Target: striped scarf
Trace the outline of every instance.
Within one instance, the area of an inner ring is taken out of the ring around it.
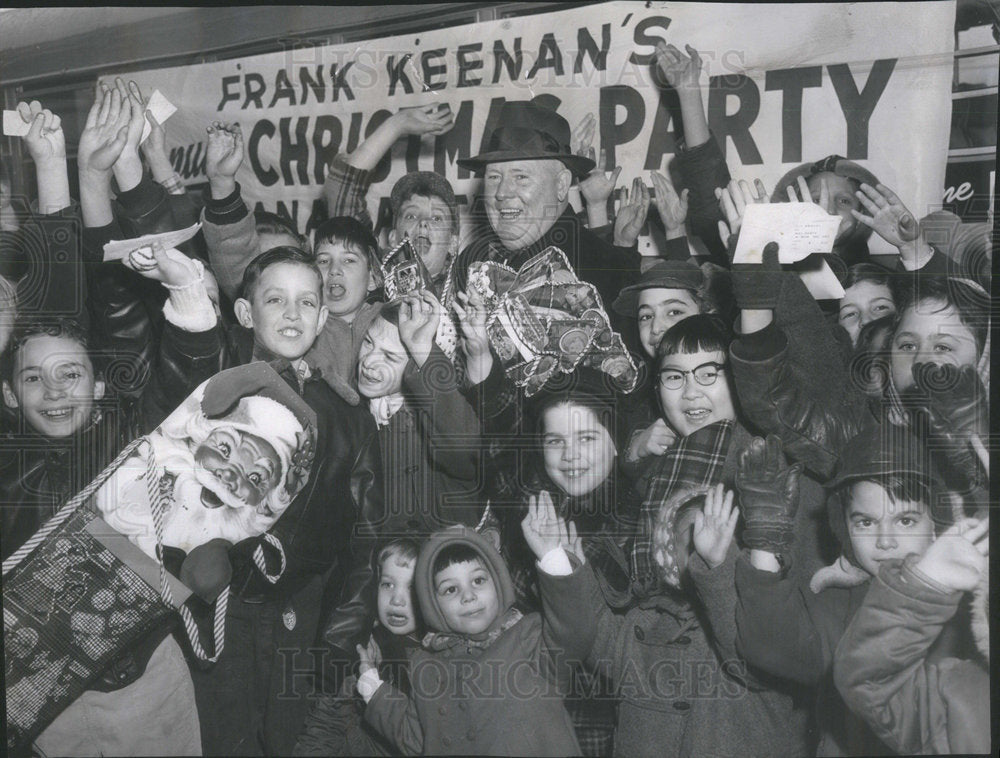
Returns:
[[[668,503],[676,503],[676,496],[684,491],[694,491],[725,480],[731,483],[735,473],[735,456],[728,456],[733,441],[744,447],[750,435],[732,419],[711,424],[681,439],[659,459],[658,464],[650,473],[648,490],[639,515],[639,525],[632,552],[633,593],[642,598],[658,592],[665,580],[673,584],[668,578],[677,575],[672,543],[658,546],[665,565],[661,566],[654,558],[654,534],[662,506]],[[727,456],[730,460],[730,466],[726,466]]]

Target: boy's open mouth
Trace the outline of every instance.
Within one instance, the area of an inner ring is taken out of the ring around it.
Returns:
[[[331,298],[336,299],[343,297],[346,292],[346,288],[340,284],[329,284],[327,288],[327,293]]]
[[[409,617],[402,614],[390,613],[386,615],[386,622],[392,626],[403,626],[409,622]]]
[[[522,213],[522,209],[511,209],[505,208],[503,209],[499,209],[499,214],[501,219],[507,221],[516,220]]]
[[[291,327],[288,327],[281,329],[277,332],[282,336],[291,339],[296,339],[302,335],[302,331],[298,329]]]

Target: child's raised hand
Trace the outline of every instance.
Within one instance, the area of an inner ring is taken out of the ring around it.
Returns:
[[[654,191],[653,201],[666,230],[669,240],[671,233],[679,231],[683,233],[684,225],[688,211],[688,203],[689,191],[686,187],[679,196],[676,192],[674,186],[668,177],[656,171],[651,171],[650,176]]]
[[[432,348],[440,320],[442,307],[436,297],[428,290],[421,291],[404,296],[400,305],[398,323],[400,340],[418,367],[422,367],[429,355]]]
[[[707,491],[703,509],[696,513],[692,537],[694,548],[710,568],[715,568],[723,563],[732,540],[739,513],[733,506],[734,492],[725,491],[723,485],[719,484]]]
[[[120,93],[115,88],[103,88],[90,110],[79,142],[77,157],[78,168],[81,174],[108,174],[126,145],[130,112],[129,108],[123,108]]]
[[[978,585],[982,572],[988,570],[989,540],[989,519],[965,519],[951,526],[936,539],[913,567],[929,579],[951,591],[971,591]]]
[[[798,508],[799,482],[802,464],[787,465],[782,454],[782,443],[777,436],[769,435],[766,439],[754,438],[747,449],[741,453],[736,480],[736,488],[740,496],[740,503],[746,524],[743,534],[743,541],[748,548],[782,555],[794,540],[795,514]]]
[[[697,51],[690,45],[685,45],[686,57],[674,44],[657,43],[655,54],[658,66],[670,86],[679,91],[686,89],[698,88],[702,65],[702,61]]]
[[[454,116],[449,105],[445,103],[434,103],[427,105],[401,108],[392,118],[397,122],[400,136],[407,135],[438,135],[446,133],[454,126]]]
[[[636,177],[632,184],[631,194],[627,187],[622,189],[621,203],[618,209],[614,226],[614,245],[624,247],[630,247],[635,244],[641,230],[646,220],[650,203],[650,194],[641,178]]]
[[[548,492],[542,491],[536,496],[529,496],[528,512],[521,524],[523,533],[528,545],[539,560],[553,549],[570,544],[569,531],[565,521],[557,514],[551,498]]]
[[[754,179],[754,188],[745,180],[732,179],[726,188],[715,188],[715,195],[719,202],[726,220],[719,222],[720,237],[724,245],[728,245],[730,237],[739,233],[747,204],[769,203],[769,199],[763,184],[760,179]]]
[[[622,167],[615,167],[609,177],[606,173],[606,151],[601,148],[599,159],[590,174],[579,182],[579,190],[588,207],[604,205],[615,189]],[[591,155],[594,148],[589,148]]]
[[[206,175],[213,188],[224,186],[225,194],[230,194],[235,187],[235,176],[244,159],[244,141],[240,125],[236,123],[229,124],[215,121],[207,128],[208,142],[206,153]]]
[[[572,154],[593,159],[594,153],[592,144],[596,131],[597,121],[594,113],[587,113],[577,124],[572,130],[570,143]]]
[[[462,334],[462,348],[467,360],[473,360],[489,354],[490,347],[486,323],[487,316],[485,308],[481,301],[475,293],[471,296],[465,292],[457,292],[452,307],[457,317]]]
[[[25,123],[31,125],[28,133],[24,136],[24,140],[33,161],[37,164],[48,162],[64,162],[66,158],[65,138],[61,125],[61,118],[47,109],[43,109],[41,103],[37,100],[30,103],[20,102],[17,106],[17,112]]]
[[[169,288],[180,289],[202,280],[202,269],[194,260],[175,248],[164,248],[159,242],[152,245],[138,249],[121,261],[125,266],[145,277],[159,281]]]
[[[116,78],[115,85],[119,92],[122,99],[123,106],[127,104],[129,111],[129,117],[126,144],[126,149],[138,155],[139,142],[145,123],[145,111],[146,103],[136,82],[130,81],[127,86],[122,78]]]
[[[360,663],[359,671],[362,676],[369,670],[375,670],[377,674],[377,669],[381,662],[382,658],[380,649],[374,637],[370,637],[367,646],[357,645],[356,649],[358,653]]]
[[[851,210],[852,217],[870,227],[884,239],[897,248],[915,240],[919,235],[919,223],[890,188],[878,183],[875,188],[863,183],[860,190],[855,193],[861,204],[872,216],[867,216],[856,210]]]

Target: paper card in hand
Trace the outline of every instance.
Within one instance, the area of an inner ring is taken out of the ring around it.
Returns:
[[[22,137],[28,134],[30,130],[31,124],[24,122],[18,111],[14,110],[3,110],[3,135],[13,137]]]
[[[634,389],[638,378],[637,370],[619,335],[613,332],[599,295],[593,286],[579,280],[562,251],[551,246],[524,264],[518,272],[493,261],[475,263],[469,268],[468,287],[482,299],[487,309],[487,330],[492,347],[510,379],[523,388],[529,397],[537,392],[554,373],[569,373],[582,364],[608,373],[625,393]]]
[[[177,110],[176,106],[166,99],[159,90],[155,90],[150,97],[147,103],[146,109],[155,119],[162,126]],[[140,145],[148,138],[151,131],[151,127],[148,120],[144,118],[144,122],[142,134],[140,138]]]
[[[762,262],[763,249],[771,241],[779,244],[778,258],[781,264],[794,263],[814,253],[828,253],[832,251],[840,223],[840,216],[829,214],[817,204],[806,202],[751,204],[746,207],[733,260],[734,264],[758,264]]]
[[[134,252],[144,248],[151,248],[153,244],[159,242],[165,248],[175,248],[179,245],[193,238],[201,228],[200,221],[191,226],[180,230],[151,234],[127,240],[113,240],[105,244],[103,250],[103,262],[126,259]]]

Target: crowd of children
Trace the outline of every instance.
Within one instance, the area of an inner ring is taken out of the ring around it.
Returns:
[[[36,101],[17,105],[38,184],[31,211],[5,212],[0,272],[2,558],[6,560],[134,439],[153,430],[197,387],[224,369],[266,361],[315,417],[316,436],[309,479],[263,535],[165,551],[157,557],[207,602],[192,605],[199,626],[211,628],[211,600],[229,586],[224,651],[210,664],[196,659],[179,629],[164,625],[123,651],[88,691],[42,728],[31,749],[43,755],[581,755],[784,756],[987,752],[990,748],[988,617],[989,228],[951,224],[943,238],[941,216],[918,220],[870,169],[834,154],[789,171],[769,197],[761,182],[734,181],[706,119],[699,53],[660,43],[655,64],[679,98],[682,132],[672,178],[656,172],[611,203],[619,171],[595,162],[593,116],[574,130],[543,98],[507,103],[481,154],[458,162],[483,178],[463,248],[456,194],[444,176],[422,170],[406,174],[392,187],[390,227],[376,230],[366,209],[372,171],[401,137],[444,134],[455,120],[446,104],[404,109],[388,117],[352,152],[330,158],[324,190],[329,218],[307,237],[282,216],[250,211],[235,177],[245,158],[239,124],[207,124],[206,197],[190,196],[166,159],[163,134],[134,83],[99,86],[78,145],[79,198],[72,199],[61,119]],[[470,283],[484,263],[516,272],[554,245],[586,287],[566,290],[565,316],[578,307],[620,333],[640,370],[631,392],[621,386],[621,362],[578,362],[569,331],[546,344],[553,364],[571,354],[570,368],[527,390],[494,340],[506,317]],[[817,253],[841,281],[844,297],[818,301],[772,242],[754,265],[732,261],[749,203],[812,202],[841,219],[832,251]],[[222,497],[259,502],[284,459],[267,441],[250,435],[215,447]],[[201,234],[173,249],[155,245],[118,261],[103,261],[105,242],[188,227],[200,216]],[[415,252],[418,287],[399,293],[385,277],[404,242]],[[636,242],[652,204],[666,236],[658,258],[643,262]],[[873,232],[899,251],[894,260],[868,254]],[[574,182],[586,208],[569,202]]]

